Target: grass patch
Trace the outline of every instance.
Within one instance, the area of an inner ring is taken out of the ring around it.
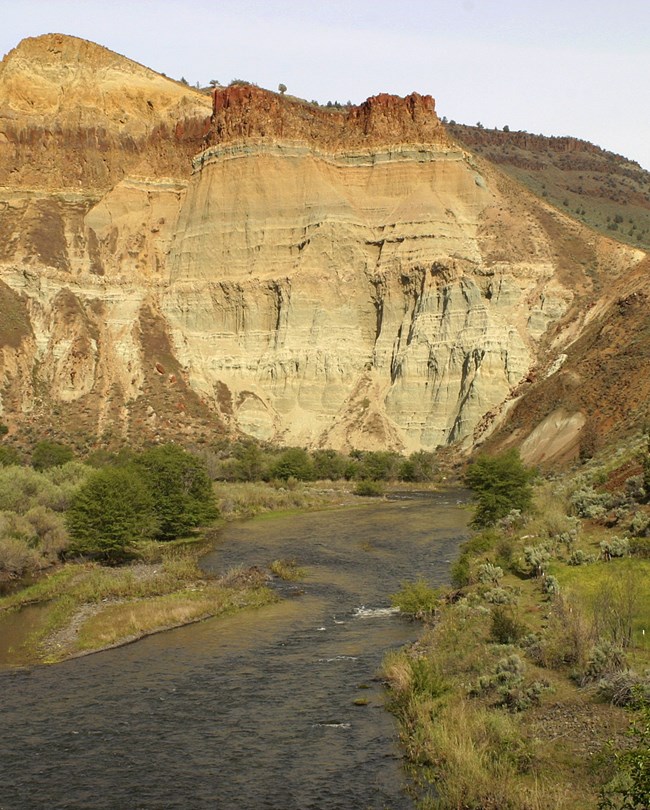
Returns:
[[[41,579],[23,589],[14,592],[0,598],[0,611],[14,609],[30,604],[47,601],[65,593],[71,582],[80,575],[79,569],[86,566],[67,564],[48,573]]]
[[[570,566],[554,563],[549,566],[549,572],[558,579],[562,591],[569,594],[585,607],[595,625],[608,616],[612,619],[629,624],[630,637],[625,646],[644,648],[650,653],[650,589],[647,585],[650,581],[650,560],[626,558],[582,566]]]
[[[291,559],[279,559],[273,561],[270,566],[271,572],[277,577],[285,581],[297,581],[305,578],[305,569],[298,567],[296,560]]]
[[[240,483],[215,484],[214,489],[220,513],[226,520],[254,517],[266,513],[289,512],[308,509],[323,508],[351,500],[346,487],[332,483],[324,490],[321,485],[312,485],[301,483],[292,489],[263,482],[246,482]]]
[[[78,652],[98,649],[128,640],[139,638],[152,632],[173,627],[232,612],[243,607],[257,607],[274,601],[275,597],[268,588],[244,590],[223,587],[214,584],[199,590],[183,590],[166,595],[129,603],[109,605],[85,621],[80,629],[72,651]]]
[[[26,604],[46,604],[47,616],[32,633],[24,646],[29,663],[58,661],[82,651],[96,650],[169,627],[176,626],[250,605],[264,604],[274,599],[272,592],[263,586],[263,579],[242,575],[227,583],[208,579],[198,566],[201,544],[163,544],[156,550],[149,544],[146,555],[157,562],[139,562],[119,567],[107,567],[94,563],[68,563],[39,582],[0,600],[0,609],[18,609]]]

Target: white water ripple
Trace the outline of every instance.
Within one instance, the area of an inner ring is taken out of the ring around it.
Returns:
[[[356,618],[369,618],[384,617],[399,614],[401,610],[397,607],[390,607],[372,608],[363,605],[355,609],[353,616]]]

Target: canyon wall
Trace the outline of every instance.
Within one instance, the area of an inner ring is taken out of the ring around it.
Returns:
[[[431,96],[376,96],[358,107],[333,111],[248,86],[217,89],[211,98],[80,39],[51,35],[24,42],[0,63],[0,267],[0,372],[0,418],[17,431],[47,423],[55,433],[139,440],[174,437],[203,442],[217,431],[242,432],[271,441],[309,446],[410,451],[458,442],[468,448],[485,438],[529,381],[557,358],[595,316],[605,282],[613,283],[644,255],[596,235],[544,203],[451,140],[438,119]]]

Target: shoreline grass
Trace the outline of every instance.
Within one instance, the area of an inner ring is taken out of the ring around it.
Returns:
[[[306,574],[305,569],[301,568],[294,559],[276,559],[269,566],[273,575],[284,581],[295,582],[305,578]]]
[[[106,567],[90,562],[71,562],[65,564],[42,580],[0,599],[0,615],[28,606],[43,605],[46,615],[35,630],[26,633],[20,664],[54,663],[84,652],[97,651],[156,632],[247,607],[271,603],[278,597],[257,578],[208,578],[197,564],[203,546],[165,548],[162,543],[157,562],[134,562],[127,566]],[[153,549],[149,546],[148,555],[152,556]]]
[[[617,759],[610,750],[626,750],[631,715],[650,698],[650,647],[643,632],[650,626],[650,595],[647,589],[650,561],[641,557],[608,559],[599,554],[602,540],[613,540],[614,530],[587,520],[581,524],[568,514],[564,481],[538,483],[535,503],[529,516],[514,515],[490,529],[474,534],[461,548],[458,561],[451,567],[456,589],[431,589],[424,583],[407,584],[395,599],[417,596],[410,612],[426,619],[422,637],[412,646],[385,656],[382,674],[388,686],[387,708],[397,717],[402,747],[415,785],[418,810],[473,808],[521,810],[576,810],[623,804],[600,805],[600,799],[615,783]],[[588,562],[575,564],[575,550],[580,548]]]
[[[262,519],[315,509],[345,506],[353,502],[346,486],[302,485],[291,489],[271,484],[215,484],[215,490],[222,512],[222,518],[200,534],[165,543],[153,540],[140,541],[132,550],[132,562],[115,567],[84,560],[69,561],[46,569],[30,584],[0,597],[0,617],[28,606],[43,606],[44,613],[31,629],[27,627],[16,663],[22,665],[49,663],[133,641],[146,635],[248,607],[258,607],[277,600],[277,596],[266,586],[263,578],[240,571],[231,572],[218,580],[207,576],[198,566],[199,557],[210,547],[213,537],[227,521],[255,517]],[[300,579],[305,572],[286,561],[276,561],[279,565],[277,575],[292,580]]]

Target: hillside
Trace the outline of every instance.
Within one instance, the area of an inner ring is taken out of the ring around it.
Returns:
[[[624,157],[604,150],[588,142],[570,137],[546,137],[525,132],[493,130],[451,123],[447,128],[451,136],[523,184],[534,193],[582,222],[606,235],[646,250],[650,248],[650,173]]]
[[[12,443],[27,444],[43,432],[75,443],[79,450],[168,439],[206,442],[216,435],[243,433],[281,445],[411,451],[453,445],[468,451],[481,442],[524,442],[532,433],[530,461],[574,458],[588,434],[597,445],[615,431],[635,429],[646,410],[637,385],[590,384],[597,369],[615,363],[619,378],[629,372],[650,380],[643,314],[649,281],[642,251],[602,236],[521,186],[498,166],[456,142],[438,118],[433,97],[414,93],[405,98],[380,94],[355,107],[328,110],[248,85],[215,89],[211,98],[92,43],[58,34],[23,41],[0,63],[0,303],[6,316],[0,327],[1,412]],[[564,406],[571,428],[553,453],[534,431]],[[627,313],[611,351],[606,326],[622,310]],[[594,418],[593,403],[612,403],[608,419]],[[583,375],[568,395],[565,383],[574,366]],[[535,387],[551,368],[546,396]]]

